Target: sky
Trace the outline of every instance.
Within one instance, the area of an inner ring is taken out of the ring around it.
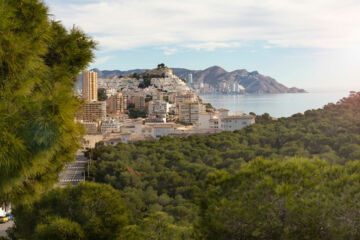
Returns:
[[[69,29],[74,26],[79,27],[98,42],[96,57],[89,67],[104,70],[126,70],[138,68],[153,68],[160,63],[164,63],[168,66],[200,70],[216,65],[228,71],[239,69],[255,70],[264,75],[270,76],[289,87],[293,86],[313,90],[360,90],[360,79],[359,75],[360,65],[360,0],[180,0],[45,0],[53,19],[61,21]]]

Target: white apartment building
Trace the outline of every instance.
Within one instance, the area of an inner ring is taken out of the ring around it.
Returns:
[[[105,89],[106,95],[108,98],[109,98],[114,95],[117,94],[117,90],[114,88],[107,88]]]
[[[101,133],[112,132],[120,132],[121,130],[121,126],[122,124],[118,121],[114,119],[110,119],[108,120],[102,121],[101,128]]]
[[[230,131],[239,130],[255,123],[255,117],[251,115],[234,115],[232,116],[228,116],[223,118],[222,121],[222,129],[225,131]]]
[[[165,115],[169,112],[169,108],[170,106],[168,102],[163,101],[159,100],[157,100],[149,102],[148,111],[149,115]]]
[[[223,126],[222,119],[223,119],[229,115],[229,111],[228,109],[220,108],[221,109],[217,109],[216,111],[218,115],[218,127],[221,129],[225,128]]]
[[[180,125],[172,123],[147,123],[146,126],[152,128],[152,137],[157,140],[164,136],[167,136],[174,133],[176,128],[180,126]]]
[[[212,118],[214,119],[210,119],[209,122],[209,128],[212,129],[221,129],[220,119],[216,118]]]
[[[211,128],[210,125],[210,121],[215,118],[217,119],[217,115],[215,113],[207,112],[200,112],[199,115],[199,119],[196,125],[197,128],[202,129],[206,129]]]

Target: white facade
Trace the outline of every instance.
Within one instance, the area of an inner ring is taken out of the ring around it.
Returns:
[[[193,77],[192,73],[189,73],[187,79],[188,84],[192,84],[193,82]]]
[[[148,127],[151,127],[152,129],[152,137],[155,139],[159,139],[162,137],[167,136],[174,133],[177,126],[178,126],[177,124],[169,123],[160,123],[152,124],[154,123],[150,123],[145,125]]]
[[[255,117],[250,115],[236,115],[232,116],[228,116],[222,119],[222,127],[224,131],[230,131],[239,130],[255,123]]]
[[[106,95],[108,98],[109,98],[117,93],[117,90],[114,88],[107,88],[105,89]]]
[[[168,102],[163,101],[159,100],[154,100],[156,101],[151,101],[149,104],[148,111],[149,115],[165,115],[167,114],[169,110],[169,106],[170,106]]]
[[[202,129],[212,128],[209,126],[211,125],[210,121],[215,118],[217,119],[217,115],[215,113],[207,112],[202,112],[200,113],[199,114],[199,119],[196,127]]]
[[[102,122],[101,127],[101,131],[102,133],[109,132],[120,132],[122,124],[114,119],[110,119]]]
[[[220,129],[221,127],[220,128],[221,124],[219,123],[221,123],[219,119],[218,118],[214,118],[209,121],[209,125],[210,129]]]

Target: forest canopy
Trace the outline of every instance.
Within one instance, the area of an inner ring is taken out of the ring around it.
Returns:
[[[257,116],[257,123],[242,130],[205,136],[192,136],[185,138],[176,138],[164,137],[158,141],[144,141],[114,146],[105,146],[101,143],[86,153],[92,157],[89,181],[110,185],[116,190],[104,189],[126,210],[122,215],[126,220],[120,229],[127,229],[127,235],[121,235],[123,239],[332,239],[358,239],[360,230],[359,180],[360,164],[360,93],[354,93],[335,104],[327,104],[323,109],[313,110],[274,121],[267,115]],[[45,194],[36,204],[25,206],[17,205],[14,212],[15,221],[14,236],[20,236],[26,239],[48,235],[50,229],[57,229],[55,223],[61,225],[75,236],[84,239],[92,239],[82,227],[86,222],[82,222],[74,215],[64,215],[63,212],[73,212],[71,205],[65,205],[61,208],[56,208],[57,204],[42,205],[42,201],[46,202],[49,196]],[[69,198],[61,192],[76,191],[76,187],[69,190],[56,190],[57,194],[53,201],[64,202]],[[26,227],[32,225],[41,235],[30,235]],[[33,217],[42,219],[49,213],[55,217],[47,221],[35,221]],[[78,199],[89,198],[87,194],[76,193]],[[79,211],[90,214],[93,210],[80,207]],[[38,207],[47,209],[42,214]],[[104,226],[104,230],[108,231],[108,226]]]
[[[173,219],[173,223],[179,227],[180,236],[185,233],[192,232],[193,226],[197,224],[201,203],[204,195],[212,197],[207,194],[209,178],[214,175],[225,176],[232,175],[236,176],[254,160],[273,162],[273,168],[283,171],[291,177],[298,177],[292,169],[282,168],[281,162],[299,158],[304,160],[295,163],[302,168],[309,164],[313,167],[313,171],[320,171],[323,165],[329,168],[340,169],[357,166],[356,160],[360,160],[360,93],[353,92],[348,98],[344,98],[335,104],[328,104],[322,109],[307,111],[303,114],[296,114],[288,118],[281,118],[275,121],[267,115],[257,116],[257,124],[251,126],[239,131],[222,133],[208,136],[192,136],[185,138],[176,138],[164,137],[158,141],[144,141],[114,146],[105,146],[101,143],[89,152],[94,160],[92,164],[90,180],[109,184],[119,191],[121,196],[127,204],[134,217],[136,224],[141,224],[148,215],[157,214],[165,214]],[[319,199],[330,196],[340,202],[348,193],[355,182],[343,182],[345,188],[333,189],[328,187],[322,192],[317,192],[309,186],[309,194],[323,194]],[[314,187],[322,188],[319,182],[322,178],[308,179],[314,182]],[[255,193],[260,200],[266,192],[259,191]],[[242,189],[236,192],[238,198],[247,192]],[[274,182],[275,186],[280,188],[285,183],[280,181]],[[280,232],[279,239],[286,238],[288,233]],[[260,216],[252,221],[265,224]],[[356,231],[360,231],[355,225],[345,225]],[[345,207],[330,205],[341,212]],[[324,214],[329,208],[318,208]],[[273,213],[275,218],[279,217],[280,211]],[[351,178],[357,177],[355,170],[353,175],[347,177]],[[298,216],[305,216],[307,212],[303,212]],[[327,239],[322,236],[316,235],[320,239]],[[353,194],[357,194],[358,189],[354,189]],[[297,206],[303,202],[293,202]],[[330,232],[335,231],[339,228],[332,228]],[[337,176],[336,177],[325,184],[330,184]],[[240,239],[236,233],[234,239]],[[357,209],[356,202],[352,205]],[[262,233],[266,230],[257,229]],[[300,178],[307,178],[307,174]],[[201,211],[206,213],[206,208]]]

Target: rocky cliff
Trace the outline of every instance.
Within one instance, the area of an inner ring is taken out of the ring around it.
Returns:
[[[173,73],[181,78],[186,78],[190,72],[192,73],[194,82],[201,81],[210,85],[214,87],[218,87],[221,82],[236,82],[243,86],[247,93],[258,94],[273,93],[303,93],[307,92],[303,89],[299,89],[295,87],[289,88],[279,83],[274,79],[270,77],[259,74],[257,71],[249,72],[244,69],[228,72],[220,67],[214,66],[203,70],[197,71],[178,68],[173,68]]]
[[[294,87],[289,88],[278,82],[274,79],[268,76],[264,76],[256,71],[250,72],[244,69],[228,72],[222,68],[217,66],[213,66],[208,68],[204,70],[192,70],[181,68],[171,68],[174,74],[179,77],[183,79],[187,79],[189,73],[193,74],[193,82],[197,83],[201,82],[205,84],[208,84],[216,89],[223,82],[236,82],[244,87],[247,93],[254,94],[265,94],[288,93],[306,93],[305,89],[301,89]],[[101,71],[98,69],[94,69],[92,70],[98,72],[98,78],[111,78],[123,75],[123,76],[132,74],[133,73],[143,73],[150,70],[146,69],[137,69],[125,71],[115,70],[109,71],[107,70]]]

